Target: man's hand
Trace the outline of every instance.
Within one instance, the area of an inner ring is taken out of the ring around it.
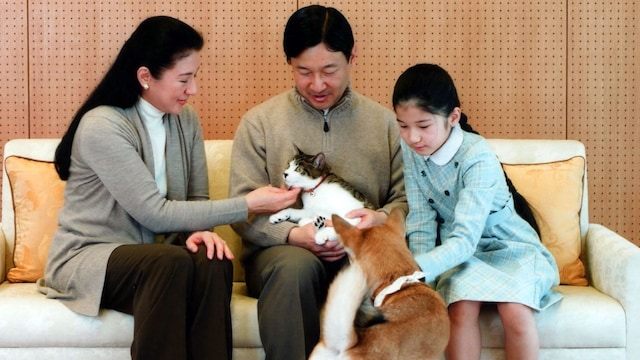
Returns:
[[[345,255],[345,251],[340,241],[327,241],[325,244],[321,245],[316,244],[315,239],[316,229],[312,223],[305,224],[307,225],[292,228],[288,237],[288,244],[301,247],[310,251],[323,261],[332,262],[340,259]],[[324,226],[333,226],[329,220]]]

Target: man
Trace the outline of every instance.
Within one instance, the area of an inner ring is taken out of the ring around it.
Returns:
[[[407,209],[404,187],[399,135],[394,113],[350,89],[350,71],[355,59],[353,34],[347,19],[337,9],[312,5],[298,10],[290,18],[285,28],[283,45],[287,61],[292,67],[295,87],[270,99],[247,112],[240,123],[233,145],[229,196],[239,196],[265,184],[283,185],[283,173],[289,161],[298,149],[308,154],[323,152],[333,171],[346,180],[369,199],[379,210],[361,209],[352,211],[347,217],[361,217],[360,228],[383,223],[392,208]],[[243,262],[250,295],[258,298],[258,313],[260,332],[268,360],[305,359],[318,341],[320,330],[319,313],[329,284],[338,270],[348,261],[343,248],[337,240],[318,246],[314,240],[315,229],[312,224],[301,226],[288,222],[270,224],[267,216],[256,216],[246,222],[234,224],[234,229],[243,239],[244,247]]]

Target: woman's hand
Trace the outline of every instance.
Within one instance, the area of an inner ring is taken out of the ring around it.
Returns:
[[[273,213],[290,206],[296,202],[299,193],[301,189],[296,188],[287,189],[283,186],[279,188],[268,185],[254,190],[245,195],[245,199],[248,205],[249,213],[252,214],[262,214]]]
[[[200,244],[204,244],[207,252],[207,258],[211,260],[214,256],[214,252],[218,260],[222,260],[226,258],[233,261],[234,256],[231,250],[223,239],[216,233],[209,231],[203,231],[199,232],[195,232],[189,236],[189,237],[186,241],[186,248],[193,253],[196,253]]]

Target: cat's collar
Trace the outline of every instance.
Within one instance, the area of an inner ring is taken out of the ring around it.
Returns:
[[[325,173],[327,174],[324,174],[318,183],[313,187],[314,188],[302,190],[306,193],[313,195],[314,191],[326,180],[329,175],[329,173]]]

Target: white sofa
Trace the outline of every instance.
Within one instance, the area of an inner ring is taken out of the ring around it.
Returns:
[[[590,286],[561,285],[557,289],[565,296],[561,302],[536,315],[540,336],[540,359],[619,359],[640,360],[640,248],[601,225],[588,223],[586,182],[585,180],[580,215],[580,239],[582,246],[582,256]],[[128,359],[132,334],[132,317],[115,311],[105,310],[97,317],[87,317],[75,314],[55,300],[48,300],[38,292],[34,283],[13,283],[6,281],[6,274],[13,266],[15,239],[14,213],[11,189],[3,166],[2,209],[0,245],[0,359]],[[264,359],[257,325],[256,300],[247,296],[240,264],[236,262],[234,293],[232,300],[234,359]],[[501,161],[512,164],[551,162],[570,158],[574,156],[585,157],[584,148],[579,142],[560,140],[490,140]],[[231,140],[206,140],[206,146],[209,165],[212,199],[226,196]],[[482,311],[480,322],[483,335],[483,359],[503,359],[503,331],[494,308],[488,307]],[[51,162],[58,139],[20,139],[9,141],[4,147],[4,158],[14,155]],[[215,229],[234,244],[235,253],[239,254],[241,243],[228,226]]]

